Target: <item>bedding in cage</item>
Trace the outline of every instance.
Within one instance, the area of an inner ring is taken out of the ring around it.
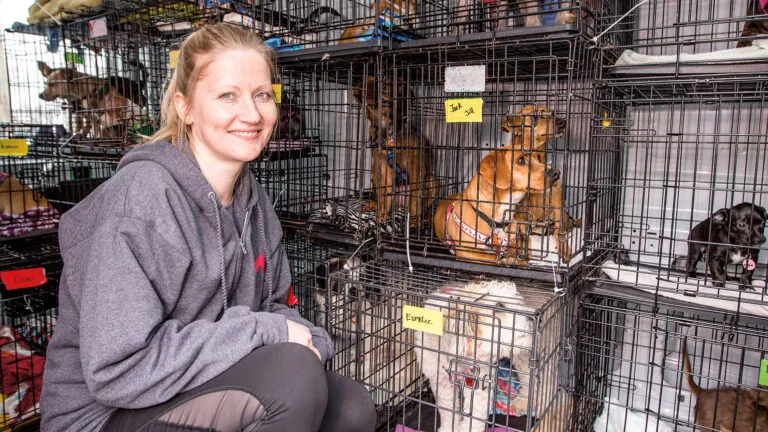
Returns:
[[[748,75],[757,71],[766,72],[765,61],[768,56],[768,7],[761,0],[742,0],[733,2],[682,0],[651,0],[642,5],[604,36],[613,42],[604,53],[604,62],[616,75],[668,75],[691,74],[708,76],[717,75],[723,76]]]
[[[154,92],[162,92],[161,88],[152,88],[148,77],[156,66],[148,62],[149,39],[140,22],[121,22],[118,13],[110,13],[86,19],[78,19],[62,26],[41,28],[25,27],[15,31],[6,31],[4,35],[11,101],[11,120],[20,123],[63,124],[72,136],[68,146],[89,150],[108,149],[112,151],[133,145],[153,132],[155,124],[150,118],[157,113],[149,111],[148,97],[160,98]]]
[[[768,333],[764,320],[739,320],[737,315],[697,311],[662,303],[628,301],[600,295],[588,295],[581,306],[577,350],[577,385],[575,398],[580,402],[576,410],[576,430],[605,432],[620,431],[671,431],[675,430],[762,431],[768,425],[765,405],[768,401],[765,387],[758,385],[760,370],[765,368]],[[689,356],[690,368],[685,367],[684,352]]]
[[[596,73],[592,65],[576,63],[572,60],[593,55],[581,44],[549,42],[531,46],[500,46],[477,55],[480,48],[442,49],[434,55],[411,58],[395,55],[395,66],[381,84],[393,86],[391,101],[368,117],[372,136],[377,138],[372,177],[379,202],[378,210],[392,227],[381,243],[389,250],[444,260],[458,259],[521,268],[537,268],[548,272],[572,269],[582,258],[582,227],[587,210],[587,187],[590,127],[593,96],[590,78]],[[474,113],[476,122],[448,122],[457,111],[462,119]],[[530,53],[542,50],[551,54],[543,58]],[[378,122],[392,122],[388,127],[375,127]],[[375,87],[367,90],[375,95]]]
[[[116,162],[75,158],[62,154],[59,149],[60,135],[60,126],[0,124],[0,141],[9,155],[0,157],[0,238],[10,238],[33,233],[44,233],[57,227],[60,214],[73,206],[114,173],[116,166]]]
[[[331,281],[346,287],[345,296],[330,304],[329,332],[338,340],[344,340],[351,349],[348,366],[338,370],[364,384],[370,391],[379,411],[379,431],[447,431],[522,430],[562,430],[570,415],[570,398],[559,386],[558,370],[561,354],[565,298],[531,284],[466,277],[434,268],[418,268],[412,271],[392,261],[365,262],[353,272],[340,271],[331,275]]]
[[[594,36],[627,10],[627,2],[622,0],[606,1],[578,1],[538,0],[502,1],[450,0],[420,3],[415,24],[416,30],[419,35],[426,38],[437,38],[454,37],[469,34],[487,33],[488,37],[526,39],[539,38],[551,33],[566,35],[580,34]]]
[[[768,146],[765,121],[768,111],[764,95],[759,88],[764,81],[755,88],[752,83],[743,88],[737,83],[698,85],[695,92],[676,96],[668,86],[647,84],[641,89],[616,87],[604,92],[606,105],[634,102],[627,109],[626,119],[616,119],[608,132],[596,131],[619,140],[619,182],[598,184],[594,187],[614,197],[616,206],[602,211],[608,223],[594,224],[587,236],[605,240],[594,248],[600,258],[590,262],[587,277],[633,286],[665,297],[763,316],[768,312],[768,298],[766,293],[765,208],[767,204],[765,168]]]
[[[280,114],[275,139],[269,143],[261,158],[251,164],[253,172],[269,194],[279,215],[285,220],[311,225],[318,231],[333,232],[361,240],[377,230],[375,207],[370,189],[370,153],[367,142],[367,130],[363,123],[364,109],[354,101],[354,87],[368,71],[372,72],[375,67],[366,61],[354,61],[346,64],[332,63],[304,65],[303,69],[282,68],[281,72],[282,100],[279,106]]]

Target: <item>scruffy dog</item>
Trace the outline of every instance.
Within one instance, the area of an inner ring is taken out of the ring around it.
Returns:
[[[486,420],[493,402],[493,394],[497,385],[496,366],[502,359],[510,359],[519,379],[517,396],[513,395],[507,408],[510,413],[527,413],[530,375],[529,363],[533,338],[534,325],[529,315],[534,310],[525,304],[513,282],[484,281],[463,285],[456,284],[446,287],[426,300],[426,308],[441,311],[444,316],[444,332],[442,336],[421,332],[415,332],[415,354],[422,372],[429,382],[436,399],[441,421],[440,431],[482,432],[486,430]]]
[[[706,253],[707,265],[713,280],[713,285],[717,287],[723,287],[727,279],[726,264],[741,264],[743,268],[740,277],[740,289],[753,289],[752,284],[753,274],[757,263],[761,245],[767,241],[764,232],[767,214],[765,209],[752,203],[745,202],[728,209],[720,209],[711,216],[698,224],[691,231],[688,238],[688,255],[686,265],[686,271],[689,277],[697,277],[696,264]]]
[[[691,392],[697,399],[696,410],[696,424],[699,430],[707,430],[711,428],[725,432],[768,432],[768,391],[755,389],[728,387],[721,387],[714,389],[702,389],[696,385],[692,377],[691,367],[686,345],[688,341],[684,339],[682,352],[687,384]]]

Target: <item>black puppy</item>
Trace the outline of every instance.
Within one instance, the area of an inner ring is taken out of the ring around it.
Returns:
[[[758,258],[760,245],[766,242],[766,238],[763,233],[766,221],[766,209],[751,203],[744,202],[729,209],[720,209],[709,218],[696,225],[691,231],[688,238],[689,247],[686,268],[687,276],[696,277],[696,264],[706,252],[709,271],[713,279],[713,284],[717,287],[723,287],[726,280],[726,264],[741,264],[743,268],[740,278],[740,289],[752,289],[752,279]]]

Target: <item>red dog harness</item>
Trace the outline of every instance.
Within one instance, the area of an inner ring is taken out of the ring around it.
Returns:
[[[450,218],[459,226],[462,232],[484,245],[487,249],[492,250],[496,249],[497,256],[502,256],[508,248],[509,244],[509,239],[505,236],[498,237],[498,248],[494,247],[492,235],[488,235],[479,231],[462,221],[454,211],[454,205],[452,202],[448,207],[446,213],[446,224],[449,222]],[[455,255],[455,244],[446,230],[445,237],[451,254]]]

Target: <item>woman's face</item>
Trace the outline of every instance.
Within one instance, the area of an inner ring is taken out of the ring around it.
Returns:
[[[209,55],[197,61],[208,61],[192,91],[191,106],[186,106],[183,96],[177,99],[177,108],[189,108],[185,121],[191,128],[190,144],[198,156],[204,156],[204,160],[214,163],[241,164],[257,158],[269,140],[278,115],[272,91],[270,70],[267,62],[261,54],[252,49],[231,49],[218,53]]]

